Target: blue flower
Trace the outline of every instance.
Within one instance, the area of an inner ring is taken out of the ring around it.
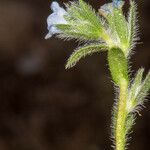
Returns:
[[[118,7],[122,2],[119,0],[113,0],[113,2],[112,2],[114,7]]]
[[[61,8],[57,2],[52,2],[51,6],[51,10],[54,12],[48,16],[47,21],[47,28],[49,31],[47,35],[46,34],[45,39],[47,39],[51,37],[52,37],[53,34],[61,33],[62,32],[58,29],[57,29],[56,25],[59,24],[67,24],[67,22],[64,17],[64,15],[67,15],[67,12],[62,7]]]
[[[101,15],[106,16],[109,14],[113,14],[113,9],[116,8],[121,9],[123,7],[124,3],[123,1],[117,0],[113,0],[113,2],[105,4],[104,5],[100,7],[99,11]]]

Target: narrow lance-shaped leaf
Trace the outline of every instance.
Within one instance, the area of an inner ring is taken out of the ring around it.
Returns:
[[[117,95],[115,103],[114,103],[113,109],[112,109],[112,117],[111,120],[112,120],[112,123],[111,123],[111,138],[112,138],[112,140],[114,140],[116,136],[116,132],[115,131],[116,131],[116,122],[117,122],[117,109],[118,109],[118,102],[117,101],[118,101],[118,95]],[[118,92],[118,91],[117,91]],[[118,94],[118,93],[117,94]]]
[[[128,112],[130,112],[134,109],[137,104],[136,102],[136,98],[140,90],[141,86],[142,79],[144,70],[144,69],[142,68],[138,70],[136,75],[135,76],[134,80],[133,81],[129,90],[129,92],[127,100],[127,108]]]
[[[115,23],[115,30],[116,30],[120,40],[120,45],[123,51],[125,52],[127,48],[128,38],[128,33],[127,22],[124,15],[123,14],[122,9],[114,8],[113,11],[114,15],[113,19]]]
[[[145,99],[148,94],[148,92],[150,89],[150,71],[148,74],[143,82],[142,83],[142,78],[144,69],[139,69],[139,70],[135,78],[129,91],[129,95],[127,101],[127,108],[128,112],[137,111],[137,113],[140,109],[139,110],[141,104],[142,106],[143,104]]]
[[[123,14],[122,8],[124,4],[124,2],[122,1],[115,1],[111,3],[105,4],[99,9],[99,13],[107,20],[109,28],[108,29],[108,30],[110,33],[111,38],[115,46],[119,47],[125,52],[128,47],[127,48],[128,38],[128,28],[126,19],[124,15]]]
[[[129,133],[131,129],[134,124],[135,118],[135,114],[131,113],[129,113],[126,119],[126,134],[130,134]]]
[[[76,25],[77,26],[73,27],[75,24],[73,25],[64,25],[58,24],[57,27],[62,31],[64,31],[56,36],[58,36],[58,37],[66,39],[77,39],[79,41],[100,41],[101,35],[99,32],[100,31],[95,30],[92,25],[87,22],[82,22],[82,25],[81,23],[76,21]]]
[[[88,45],[85,46],[81,47],[80,47],[73,52],[73,53],[69,58],[66,65],[66,69],[75,66],[75,65],[81,58],[96,52],[100,52],[100,51],[108,49],[108,46],[104,44],[92,44]]]
[[[107,33],[106,33],[104,29],[103,22],[100,17],[97,16],[97,15],[90,5],[87,4],[83,1],[79,1],[81,2],[70,2],[70,5],[66,4],[67,10],[67,14],[65,17],[65,18],[67,21],[67,25],[63,26],[64,25],[57,25],[57,28],[61,30],[62,31],[58,36],[62,38],[71,39],[77,39],[81,41],[98,40],[102,39],[104,40],[109,39],[109,37]]]
[[[87,19],[88,20],[93,24],[96,26],[98,26],[96,27],[100,29],[98,30],[102,30],[102,21],[100,17],[99,18],[95,12],[95,10],[93,10],[93,8],[82,0],[79,0],[79,4],[82,9],[81,12],[83,14],[81,14],[83,18]]]
[[[140,103],[142,104],[143,103],[145,99],[148,94],[148,92],[150,89],[150,72],[149,72],[146,77],[141,86],[141,90],[139,92],[137,96],[137,101],[136,99],[137,103],[141,104]]]
[[[132,49],[134,48],[136,43],[138,39],[137,35],[138,33],[137,18],[137,8],[136,3],[132,0],[130,0],[130,8],[128,16],[128,30],[129,34],[128,38],[129,48],[128,54],[130,53],[131,49]]]

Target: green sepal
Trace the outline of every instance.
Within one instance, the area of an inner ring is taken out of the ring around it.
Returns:
[[[120,85],[122,80],[124,80],[128,82],[128,74],[127,67],[128,69],[127,64],[127,60],[123,52],[120,48],[111,48],[108,52],[108,59],[109,67],[113,81],[118,85]]]

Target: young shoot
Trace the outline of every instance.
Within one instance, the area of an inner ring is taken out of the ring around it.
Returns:
[[[93,53],[100,53],[107,50],[107,56],[108,64],[113,83],[118,87],[118,96],[113,108],[112,130],[113,148],[116,150],[123,150],[127,149],[128,141],[128,137],[135,122],[136,117],[142,109],[150,88],[150,71],[144,79],[143,76],[144,68],[140,68],[135,75],[134,79],[131,79],[129,75],[129,59],[132,52],[135,47],[138,40],[137,10],[137,6],[134,0],[129,0],[130,6],[128,11],[128,15],[124,15],[123,8],[125,1],[121,0],[115,0],[100,7],[98,13],[88,4],[82,0],[75,1],[75,0],[66,4],[65,3],[65,8],[61,7],[56,1],[52,2],[51,6],[52,14],[50,14],[47,20],[47,25],[48,33],[45,38],[46,39],[50,38],[54,35],[59,38],[67,40],[74,39],[82,43],[78,48],[76,48],[67,61],[66,65],[66,69],[73,67],[82,58]]]

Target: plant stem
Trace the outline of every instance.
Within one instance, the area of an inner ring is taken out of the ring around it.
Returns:
[[[117,136],[115,137],[116,143],[116,150],[125,150],[126,136],[126,128],[125,126],[127,114],[126,107],[126,101],[127,93],[128,83],[127,81],[123,79],[120,84],[120,91],[119,95],[118,108],[117,112],[116,125],[115,135]]]

